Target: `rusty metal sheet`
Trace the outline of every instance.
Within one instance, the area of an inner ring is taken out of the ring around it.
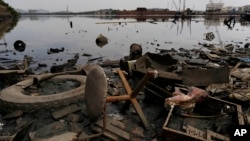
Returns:
[[[182,71],[183,80],[183,84],[193,86],[206,86],[210,84],[223,83],[228,83],[229,81],[229,68],[227,67],[222,67],[220,68],[210,68],[202,69],[198,68],[190,69],[186,69]]]
[[[106,102],[107,88],[107,81],[105,73],[103,69],[100,66],[96,66],[92,68],[87,76],[86,80],[85,91],[86,108],[88,117],[89,117],[90,121],[95,122],[101,115],[104,109],[104,107]]]

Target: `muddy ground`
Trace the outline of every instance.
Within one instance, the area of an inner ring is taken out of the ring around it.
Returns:
[[[13,110],[1,108],[0,123],[2,123],[0,134],[2,136],[11,136],[16,134],[19,130],[24,130],[24,132],[18,134],[23,137],[22,140],[30,140],[27,138],[30,132],[36,132],[36,136],[42,138],[52,137],[54,135],[63,133],[66,131],[76,132],[79,133],[83,131],[89,134],[95,133],[91,128],[92,125],[87,116],[85,103],[83,98],[79,102],[65,106],[54,107],[49,109],[42,109],[28,112],[26,111],[11,109]],[[126,123],[127,129],[134,128],[138,128],[137,132],[146,136],[150,137],[157,137],[159,140],[161,137],[161,128],[165,119],[167,113],[162,105],[164,104],[162,100],[161,101],[162,104],[157,104],[150,102],[144,102],[144,92],[142,91],[137,97],[140,104],[143,109],[145,115],[150,122],[153,128],[149,131],[145,132],[143,128],[142,124],[135,111],[131,105],[124,110],[125,102],[107,103],[107,117],[121,122],[122,123]],[[39,83],[39,85],[26,89],[25,92],[26,95],[35,96],[40,96],[38,95],[30,95],[39,93],[41,97],[41,95],[51,95],[73,89],[79,86],[79,83],[72,80],[63,81],[59,80],[50,80]],[[53,113],[60,110],[74,105],[75,111],[66,115],[62,117],[58,118],[53,117]],[[109,78],[111,78],[113,83],[115,83],[121,87],[115,91],[126,92],[121,86],[118,76],[112,72],[110,67],[109,69],[106,69],[107,74],[110,74]],[[105,140],[108,138],[103,136],[92,140]],[[139,133],[134,133],[135,138],[146,138],[138,135]],[[32,124],[27,129],[23,129],[30,124]],[[136,84],[131,79],[131,83]],[[53,126],[59,126],[54,129]],[[48,127],[49,124],[53,127]],[[115,88],[110,87],[111,90]],[[28,105],[32,107],[32,104]]]
[[[80,139],[99,132],[103,129],[102,118],[106,119],[107,128],[102,136],[90,140],[168,140],[166,128],[185,132],[190,131],[190,134],[196,134],[195,137],[199,136],[203,137],[206,130],[212,131],[222,135],[226,141],[229,136],[230,125],[249,124],[247,117],[249,106],[249,62],[246,58],[249,53],[249,49],[244,47],[233,51],[213,46],[202,45],[212,52],[210,52],[195,49],[189,50],[184,49],[176,50],[161,50],[160,54],[147,53],[142,56],[138,56],[136,63],[146,60],[146,66],[154,68],[160,68],[168,73],[160,73],[160,77],[156,79],[150,78],[143,89],[138,92],[137,99],[149,124],[150,129],[146,130],[135,109],[129,102],[124,101],[108,103],[106,105],[106,114],[104,109],[99,120],[94,122],[89,119],[85,103],[86,99],[84,95],[70,98],[66,100],[62,99],[54,102],[50,102],[41,104],[37,103],[31,103],[21,104],[6,102],[9,99],[1,99],[0,126],[0,138],[7,138],[21,141],[32,140],[59,140],[59,138],[63,138],[67,140]],[[58,79],[55,77],[45,77],[42,82],[37,75],[24,73],[9,72],[6,74],[2,75],[1,88],[3,90],[16,83],[16,87],[25,87],[23,93],[27,96],[33,97],[52,96],[55,94],[70,91],[76,89],[82,85],[78,82],[70,79]],[[145,74],[139,71],[139,69],[131,74],[126,65],[116,61],[114,67],[108,65],[98,64],[103,66],[108,82],[107,92],[108,96],[114,96],[127,93],[117,72],[121,68],[127,71],[126,79],[133,90]],[[63,64],[54,70],[59,72],[68,71],[67,75],[74,74],[78,77],[87,76],[91,67],[85,66],[74,66],[76,60],[72,59],[72,63]],[[199,91],[205,92],[208,95],[217,99],[200,106],[197,102],[202,101],[197,93],[198,98],[191,99],[191,106],[196,104],[194,107],[182,108],[190,104],[190,101],[185,101],[196,94],[190,93],[190,85],[196,85]],[[184,96],[177,99],[177,103],[172,113],[165,99],[174,97],[174,93]],[[168,126],[164,126],[167,115],[171,115]],[[32,83],[28,81],[24,83],[18,83],[20,80],[33,80]],[[97,86],[93,83],[94,88],[99,89],[105,86]],[[94,99],[92,105],[100,105]],[[127,56],[133,59],[136,55]],[[224,47],[231,49],[232,45]],[[196,76],[195,71],[202,76]],[[186,69],[187,74],[181,72]],[[78,92],[85,92],[83,88]],[[179,79],[182,74],[184,79]],[[184,104],[179,102],[184,100]],[[176,134],[175,138],[180,137]],[[214,77],[205,77],[208,75]],[[42,74],[50,74],[46,72]]]

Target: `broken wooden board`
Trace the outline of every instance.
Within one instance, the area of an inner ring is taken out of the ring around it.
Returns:
[[[242,114],[242,109],[240,105],[229,102],[213,97],[209,97],[208,99],[196,105],[192,113],[185,116],[177,115],[171,112],[174,110],[170,110],[163,126],[163,135],[167,140],[172,141],[180,140],[191,141],[195,140],[206,141],[212,138],[216,138],[224,141],[228,141],[229,135],[226,131],[220,135],[218,129],[221,131],[229,128],[220,128],[223,123],[224,126],[226,122],[229,127],[232,124],[241,125],[245,125],[244,119]],[[179,127],[183,127],[184,126],[186,130],[184,131]],[[214,128],[219,127],[215,131]],[[207,126],[209,123],[210,127]],[[185,124],[187,125],[182,125]]]
[[[222,135],[209,130],[207,130],[207,140],[211,141],[214,140],[229,141],[230,141],[230,138]]]
[[[187,126],[186,130],[187,134],[199,137],[204,138],[206,137],[206,135],[205,131],[202,131],[190,125],[187,125]]]
[[[119,140],[123,139],[122,138],[106,130],[103,132],[103,134],[104,136],[110,139],[115,141]],[[102,132],[102,127],[94,126],[92,128],[93,130],[98,132]]]
[[[137,128],[141,128],[131,124],[133,124],[134,123],[126,122],[126,124],[122,122],[114,120],[114,119],[108,117],[106,120],[106,124],[104,134],[104,136],[113,140],[116,140],[120,138],[127,140],[142,140],[144,137],[143,133],[143,129],[139,129]],[[101,132],[101,130],[103,127],[103,120],[99,120],[94,127],[93,130]],[[134,129],[131,129],[132,128]]]
[[[74,104],[70,106],[69,106],[57,111],[53,112],[52,115],[55,119],[58,119],[67,115],[71,113],[77,112],[77,111],[81,110],[81,108],[75,104]]]

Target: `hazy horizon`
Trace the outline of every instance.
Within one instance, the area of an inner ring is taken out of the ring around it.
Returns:
[[[80,12],[96,10],[103,9],[113,9],[122,10],[126,9],[127,10],[133,10],[137,8],[138,7],[145,7],[149,9],[152,8],[167,8],[171,10],[183,9],[184,7],[184,1],[185,1],[185,8],[189,8],[193,10],[205,10],[205,8],[206,4],[210,2],[210,0],[120,0],[90,0],[92,1],[84,0],[52,0],[54,1],[48,0],[37,1],[31,0],[2,0],[7,3],[12,7],[16,9],[19,9],[27,11],[27,10],[38,9],[47,10],[51,12],[61,11],[65,11],[68,9],[69,11],[76,12]],[[233,6],[237,7],[246,5],[250,5],[250,1],[248,0],[237,0],[239,1],[233,0],[213,0],[213,2],[223,2],[225,7],[229,6]]]

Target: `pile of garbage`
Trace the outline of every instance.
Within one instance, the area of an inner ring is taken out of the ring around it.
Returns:
[[[129,55],[117,61],[105,61],[94,64],[88,64],[80,67],[75,65],[79,57],[79,53],[65,64],[58,66],[54,66],[50,73],[31,75],[28,70],[29,64],[26,58],[19,67],[1,70],[0,75],[3,82],[0,93],[0,140],[38,141],[60,140],[64,139],[69,141],[94,139],[99,140],[207,140],[215,139],[222,140],[230,140],[230,125],[245,125],[250,124],[249,106],[250,96],[249,84],[250,80],[250,50],[246,44],[244,48],[238,48],[231,44],[223,46],[200,44],[200,48],[188,49],[183,48],[166,50],[157,48],[157,53],[146,52],[144,55],[140,44],[131,44]],[[9,81],[14,77],[18,78],[13,82]]]

